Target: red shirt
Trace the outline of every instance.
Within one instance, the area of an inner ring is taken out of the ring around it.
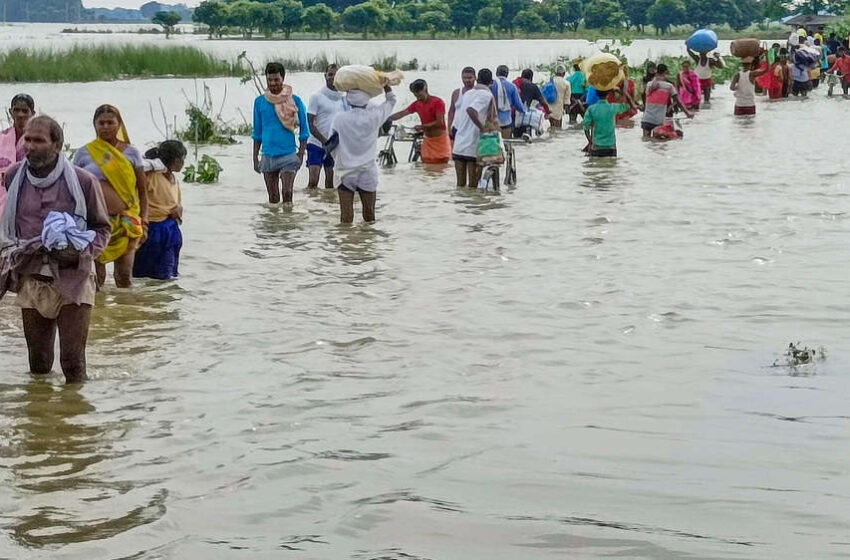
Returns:
[[[845,56],[837,59],[831,69],[837,69],[842,75],[846,77],[850,72],[850,56]]]
[[[419,116],[422,124],[433,123],[440,115],[445,116],[446,110],[444,101],[438,97],[434,96],[430,96],[426,102],[416,101],[410,105],[407,109],[411,113],[416,112]],[[445,130],[445,123],[442,128]]]

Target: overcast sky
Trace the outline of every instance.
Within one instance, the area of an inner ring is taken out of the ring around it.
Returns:
[[[105,8],[114,8],[119,7],[132,9],[136,9],[150,0],[83,0],[83,4],[85,8],[96,8],[100,7]],[[191,7],[196,6],[201,0],[157,0],[164,4],[171,4],[184,3]]]

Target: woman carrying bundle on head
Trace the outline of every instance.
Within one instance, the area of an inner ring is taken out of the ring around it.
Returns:
[[[147,191],[149,210],[149,222],[147,239],[136,253],[132,276],[139,278],[151,278],[161,280],[168,280],[178,277],[179,256],[182,246],[182,234],[180,229],[183,214],[182,195],[179,181],[175,174],[182,170],[187,151],[181,142],[174,140],[167,140],[144,154],[151,167],[147,172]]]

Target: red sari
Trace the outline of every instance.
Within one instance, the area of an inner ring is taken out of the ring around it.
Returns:
[[[770,99],[780,99],[787,96],[788,68],[780,63],[776,61],[770,68],[768,72],[756,79],[757,84],[767,91]]]

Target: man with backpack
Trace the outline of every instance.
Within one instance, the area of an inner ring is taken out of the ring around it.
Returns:
[[[508,80],[509,70],[506,65],[499,65],[496,70],[496,78],[491,86],[491,90],[496,100],[501,130],[502,137],[506,139],[512,137],[514,126],[514,112],[525,114],[526,108],[521,99],[517,88],[512,82]]]
[[[566,72],[566,67],[562,65],[558,65],[553,76],[551,77],[549,82],[543,87],[542,92],[550,108],[549,119],[552,127],[559,129],[562,127],[562,120],[571,102],[571,84],[565,80]]]

